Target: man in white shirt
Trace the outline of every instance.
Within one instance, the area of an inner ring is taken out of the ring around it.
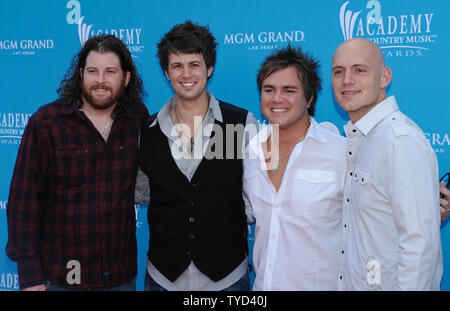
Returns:
[[[248,148],[249,154],[244,160],[244,191],[251,206],[247,213],[249,219],[255,221],[255,240],[253,252],[253,262],[256,276],[252,290],[336,290],[341,247],[342,189],[341,183],[345,169],[345,138],[326,127],[317,123],[313,117],[318,93],[321,88],[321,82],[318,73],[318,62],[298,50],[288,47],[268,57],[262,65],[258,75],[258,86],[261,97],[261,111],[271,124],[261,130],[259,134],[250,141]]]
[[[438,165],[433,151],[420,128],[400,111],[393,96],[386,98],[386,88],[391,81],[392,75],[391,70],[385,66],[381,50],[369,40],[358,38],[346,41],[337,48],[332,60],[332,83],[336,100],[343,109],[349,113],[350,121],[344,126],[348,139],[347,150],[347,163],[345,175],[343,217],[342,223],[344,244],[341,254],[343,265],[338,278],[339,289],[348,290],[439,290],[442,273],[442,260],[440,234],[439,198]]]

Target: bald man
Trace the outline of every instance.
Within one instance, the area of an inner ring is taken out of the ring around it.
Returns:
[[[344,244],[341,251],[343,264],[339,276],[339,289],[346,290],[439,290],[442,273],[442,260],[440,236],[439,194],[438,167],[435,155],[421,129],[410,119],[400,112],[394,96],[386,97],[386,87],[390,84],[392,77],[391,69],[385,66],[382,51],[369,40],[358,38],[344,42],[336,49],[332,62],[332,84],[336,100],[343,109],[348,112],[350,120],[344,127],[348,139],[347,152],[347,166],[344,186],[343,229]]]

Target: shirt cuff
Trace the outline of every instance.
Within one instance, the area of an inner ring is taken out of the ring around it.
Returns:
[[[20,257],[17,263],[17,266],[19,278],[19,285],[22,290],[28,287],[44,284],[47,282],[47,278],[45,276],[42,265],[41,259],[37,257]]]

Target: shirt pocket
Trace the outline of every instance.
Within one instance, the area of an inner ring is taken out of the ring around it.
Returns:
[[[309,170],[301,169],[296,172],[295,178],[316,184],[335,182],[337,181],[337,173],[332,171],[318,170]]]
[[[340,190],[340,177],[343,175],[335,171],[321,170],[313,170],[299,169],[295,175],[295,182],[293,191],[293,195],[301,196],[301,199],[303,208],[298,208],[296,205],[294,212],[297,216],[300,212],[302,217],[307,217],[309,222],[314,222],[315,219],[339,221],[341,217],[342,194]]]
[[[78,148],[68,148],[66,149],[57,149],[55,152],[55,173],[56,181],[59,186],[60,187],[65,189],[71,187],[75,187],[83,185],[89,177],[89,172],[92,172],[93,168],[92,159],[91,161],[92,155],[88,149]]]
[[[370,208],[373,203],[373,191],[374,187],[373,182],[373,177],[371,173],[364,169],[356,168],[353,175],[352,184],[352,195],[354,203],[356,207],[365,209]]]

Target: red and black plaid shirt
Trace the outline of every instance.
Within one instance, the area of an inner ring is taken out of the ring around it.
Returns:
[[[22,289],[49,280],[59,286],[87,288],[112,287],[122,285],[133,280],[137,272],[137,249],[135,231],[134,193],[137,171],[137,147],[140,125],[149,115],[143,104],[142,111],[132,118],[114,122],[108,139],[106,143],[87,117],[75,105],[65,105],[57,101],[42,107],[30,118],[21,142],[12,179],[7,208],[8,230],[9,237],[6,250],[9,257],[18,263],[19,282]],[[67,277],[74,267],[67,264],[72,260],[80,262],[80,284],[68,285]]]

